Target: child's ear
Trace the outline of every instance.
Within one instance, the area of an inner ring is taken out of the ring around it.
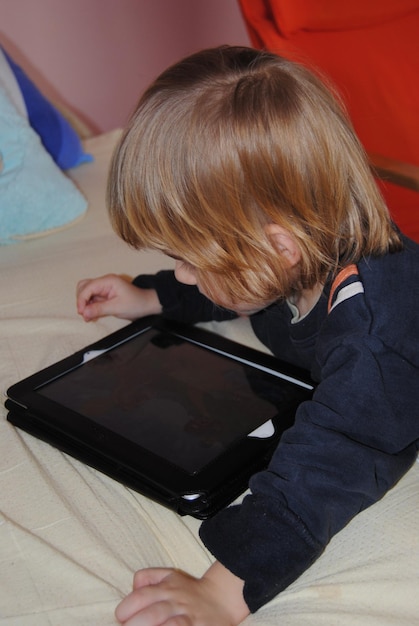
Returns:
[[[301,258],[301,252],[294,238],[289,231],[274,223],[270,223],[265,226],[265,232],[274,245],[275,249],[286,257],[291,267],[297,265]]]

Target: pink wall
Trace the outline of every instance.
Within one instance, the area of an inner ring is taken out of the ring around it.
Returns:
[[[168,65],[185,55],[202,48],[223,44],[250,44],[236,0],[0,0],[0,41],[35,80],[47,96],[58,98],[76,110],[99,131],[105,131],[124,124],[143,90],[154,77]]]

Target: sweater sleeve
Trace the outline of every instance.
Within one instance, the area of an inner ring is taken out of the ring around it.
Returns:
[[[210,321],[221,321],[233,319],[237,315],[233,312],[222,308],[216,305],[203,295],[199,291],[197,287],[183,284],[178,282],[175,277],[173,271],[169,270],[163,270],[154,275],[142,275],[138,276],[133,280],[133,284],[144,289],[155,289],[163,309],[163,316],[169,319],[186,323],[194,323]]]
[[[294,425],[283,436],[267,470],[256,474],[250,481],[250,492],[241,505],[230,506],[203,523],[200,531],[203,541],[217,559],[244,581],[244,597],[251,611],[255,611],[294,581],[317,559],[332,536],[340,530],[358,513],[381,498],[406,472],[416,458],[419,429],[417,410],[419,403],[419,372],[417,366],[369,332],[369,317],[360,297],[359,318],[351,329],[349,319],[343,318],[339,329],[328,323],[317,355],[321,379],[312,399],[300,405]]]

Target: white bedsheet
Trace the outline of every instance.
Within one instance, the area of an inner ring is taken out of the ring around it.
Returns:
[[[198,538],[199,521],[188,517],[182,518],[42,442],[13,428],[6,420],[6,411],[1,405],[0,436],[0,626],[114,626],[113,610],[118,602],[130,590],[133,571],[146,566],[176,566],[199,576],[212,560]],[[89,140],[87,150],[95,155],[95,162],[78,167],[71,174],[88,198],[90,207],[83,221],[56,234],[0,249],[0,390],[2,395],[11,384],[117,329],[122,323],[110,318],[86,325],[75,311],[75,286],[79,278],[114,272],[134,275],[170,266],[165,258],[157,254],[132,252],[110,229],[104,205],[104,192],[109,159],[118,131]],[[412,626],[419,623],[419,463],[415,466],[383,500],[360,515],[334,538],[323,555],[301,578],[244,623],[257,626]],[[234,339],[260,348],[244,320],[209,326]]]

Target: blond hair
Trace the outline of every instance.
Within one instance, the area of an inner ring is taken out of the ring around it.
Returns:
[[[172,252],[197,268],[202,281],[213,287],[221,281],[233,301],[266,302],[290,295],[296,289],[312,287],[342,266],[359,261],[364,255],[380,255],[400,248],[401,244],[371,173],[365,154],[338,99],[320,79],[302,66],[273,54],[240,47],[222,47],[199,52],[181,61],[162,73],[143,95],[113,157],[108,184],[108,205],[113,226],[125,241],[136,248],[152,248]],[[268,223],[276,223],[291,233],[301,253],[297,276],[293,274],[265,231]]]

